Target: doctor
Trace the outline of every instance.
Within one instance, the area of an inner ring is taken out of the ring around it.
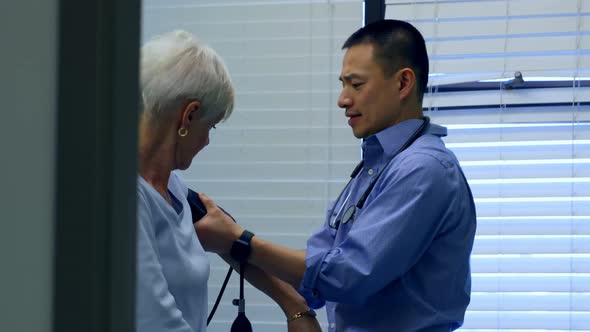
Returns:
[[[476,214],[472,194],[456,158],[445,146],[441,138],[446,135],[446,128],[432,124],[422,114],[422,100],[427,86],[429,65],[425,42],[418,30],[405,21],[384,20],[363,27],[350,36],[343,46],[346,51],[339,80],[343,83],[337,106],[342,108],[355,137],[364,139],[362,146],[363,158],[351,175],[351,180],[330,209],[325,224],[308,241],[306,251],[295,250],[265,240],[233,223],[207,196],[200,194],[209,214],[194,226],[205,249],[219,253],[230,253],[293,285],[305,296],[310,306],[316,308],[326,303],[330,331],[346,332],[375,331],[389,332],[422,331],[451,331],[461,326],[470,300],[471,279],[469,262],[476,226]]]

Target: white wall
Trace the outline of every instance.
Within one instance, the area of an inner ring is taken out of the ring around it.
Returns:
[[[42,332],[51,330],[52,272],[52,249],[54,218],[54,176],[56,120],[56,80],[57,0],[0,1],[0,38],[2,45],[0,56],[0,98],[2,107],[0,118],[0,199],[0,331]]]

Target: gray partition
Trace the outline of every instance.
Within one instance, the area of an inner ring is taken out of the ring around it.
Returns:
[[[134,330],[136,195],[136,169],[138,94],[138,70],[140,7],[140,1],[95,0],[87,1],[61,0],[59,4],[58,111],[56,206],[54,331],[74,331],[97,332]]]

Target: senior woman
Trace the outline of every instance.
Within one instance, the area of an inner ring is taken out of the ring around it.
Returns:
[[[143,46],[141,52],[141,74],[142,110],[139,121],[139,155],[136,313],[136,328],[138,332],[205,332],[208,308],[207,285],[209,274],[209,261],[194,229],[193,220],[187,198],[188,188],[174,171],[187,169],[195,157],[209,142],[209,132],[219,122],[228,118],[232,112],[234,101],[234,92],[227,70],[219,56],[189,33],[182,31],[175,31],[155,38]],[[249,265],[245,275],[249,281],[276,301],[287,317],[308,309],[304,299],[290,286]],[[303,316],[288,323],[288,331],[321,331],[315,317]]]

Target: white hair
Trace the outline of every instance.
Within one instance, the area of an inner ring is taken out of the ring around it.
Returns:
[[[158,36],[145,44],[141,50],[140,80],[142,97],[142,109],[151,119],[161,119],[176,111],[184,102],[197,100],[201,103],[200,110],[206,118],[216,117],[223,113],[223,120],[227,119],[233,110],[234,102],[234,90],[227,69],[219,55],[188,32],[179,30]]]

